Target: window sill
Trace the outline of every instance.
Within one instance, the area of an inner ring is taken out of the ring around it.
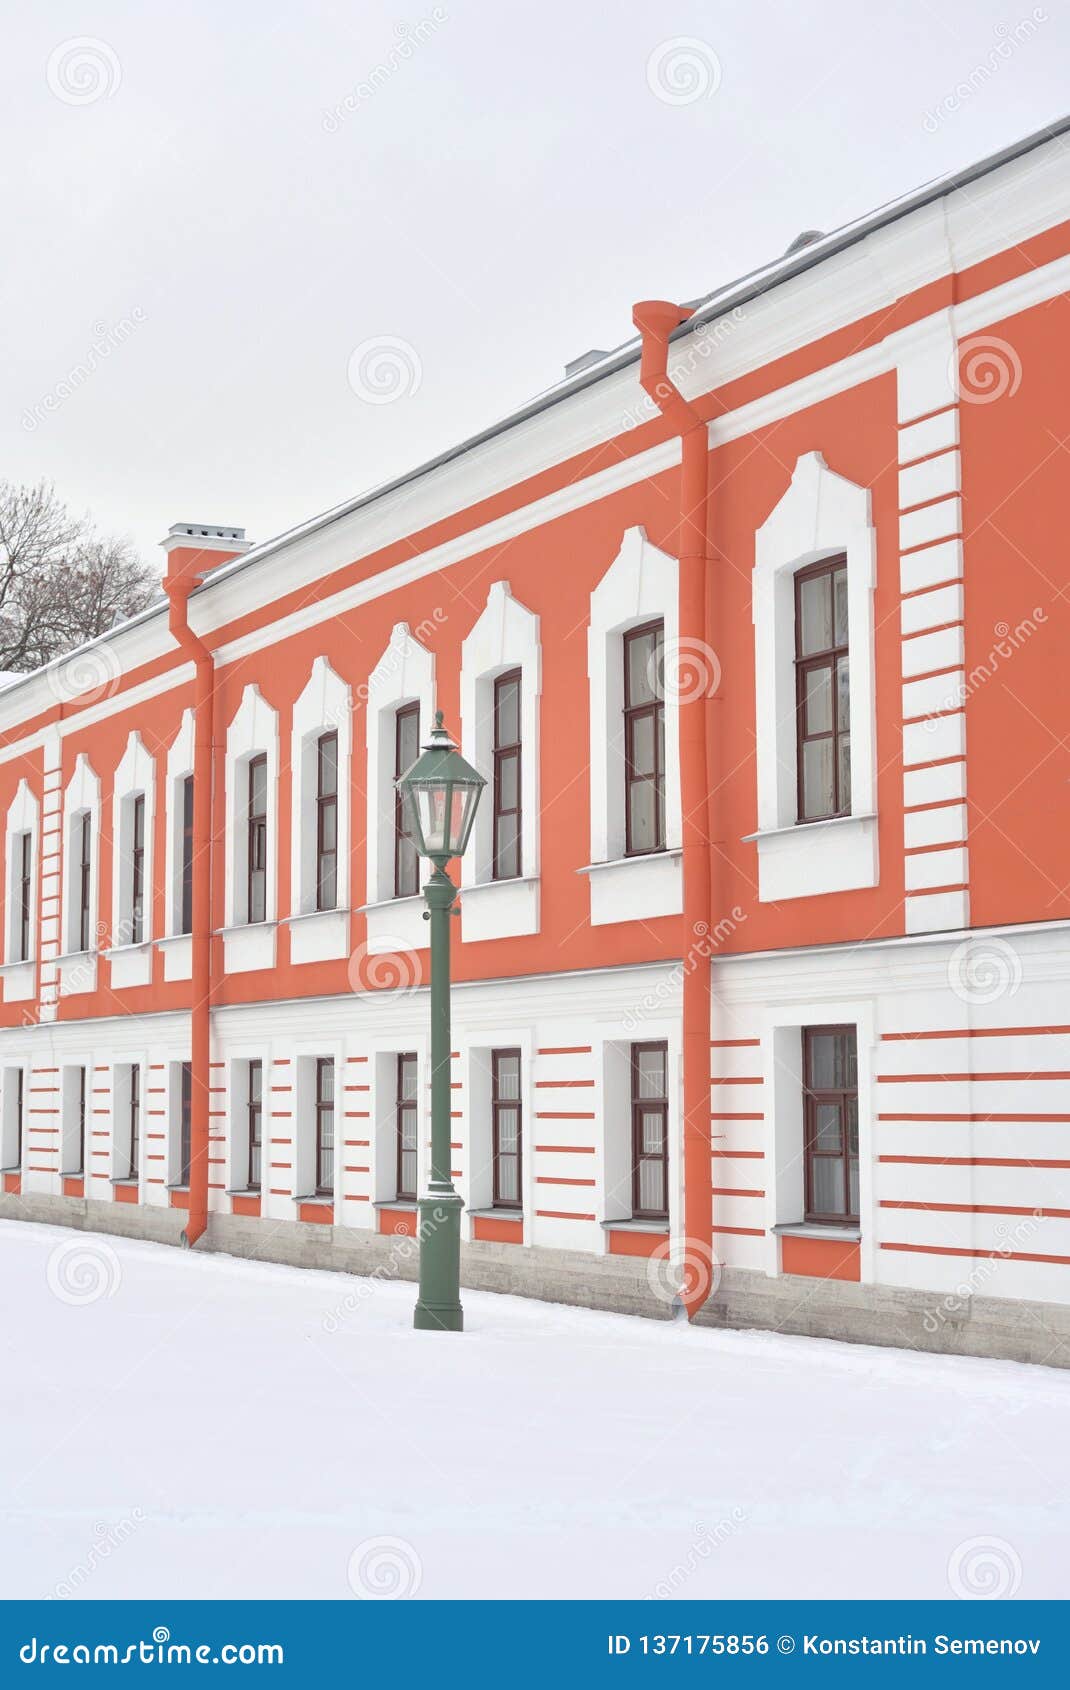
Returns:
[[[110,963],[128,957],[140,956],[151,950],[154,942],[150,937],[136,942],[104,949],[101,953]],[[91,953],[73,953],[77,956],[83,956]]]
[[[36,962],[36,958],[32,957],[16,961],[9,961],[0,965],[0,978],[5,978],[11,975],[17,974],[18,971],[33,968]]]
[[[540,880],[538,876],[517,876],[513,878],[478,882],[460,887],[462,942],[476,942],[538,933],[540,913]]]
[[[56,960],[57,966],[59,995],[64,997],[93,992],[97,990],[98,958],[101,953],[94,949],[64,952]]]
[[[245,1186],[234,1188],[225,1188],[224,1195],[228,1196],[251,1197],[260,1197],[262,1193],[262,1186]]]
[[[860,1227],[852,1226],[826,1225],[815,1223],[800,1222],[777,1224],[771,1229],[774,1235],[836,1241],[859,1242],[861,1238]]]
[[[335,1194],[314,1193],[296,1194],[294,1200],[299,1203],[327,1208],[333,1208],[335,1204]]]
[[[23,1171],[21,1163],[1,1168],[0,1169],[0,1175],[15,1174],[19,1174]]]
[[[188,1182],[165,1182],[165,1189],[168,1191],[179,1191],[188,1192],[190,1187]]]
[[[743,842],[757,845],[760,902],[777,902],[875,886],[879,880],[877,815],[868,813],[765,829],[743,837]]]
[[[589,877],[592,926],[681,914],[683,907],[682,848],[674,845],[662,851],[622,857],[581,867],[574,872]]]
[[[152,939],[145,939],[132,944],[113,947],[102,952],[110,967],[110,984],[113,989],[151,984],[153,944]]]
[[[614,1220],[605,1220],[600,1223],[604,1230],[644,1233],[660,1233],[667,1236],[670,1230],[669,1221],[654,1219],[647,1220],[628,1217]]]
[[[376,1201],[372,1206],[376,1210],[396,1211],[410,1213],[415,1212],[419,1199],[404,1199],[392,1198],[392,1199]]]
[[[114,1186],[119,1186],[133,1188],[138,1188],[140,1184],[139,1178],[123,1177],[116,1177],[112,1176],[109,1182]]]
[[[190,944],[192,940],[192,933],[182,933],[180,934],[166,934],[153,941],[157,948],[165,952],[170,949],[176,948],[184,944]]]
[[[163,955],[163,972],[165,981],[190,979],[192,975],[192,934],[169,934],[155,940],[156,949]]]
[[[224,953],[224,971],[230,973],[249,972],[274,968],[276,958],[276,935],[278,924],[275,919],[262,922],[233,924],[225,926],[218,932],[223,941]]]
[[[32,958],[16,962],[10,962],[0,966],[0,981],[3,985],[3,1002],[22,1002],[32,1000],[36,995],[37,978],[36,973],[36,959]]]
[[[522,1209],[504,1207],[500,1206],[492,1206],[475,1209],[468,1209],[467,1212],[472,1219],[489,1219],[522,1222],[524,1218],[524,1213]]]
[[[422,894],[377,901],[366,904],[357,912],[365,915],[367,926],[367,954],[387,954],[428,948],[430,942],[428,926],[423,919],[426,907]]]

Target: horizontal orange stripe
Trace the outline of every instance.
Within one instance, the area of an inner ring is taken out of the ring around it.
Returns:
[[[559,1112],[535,1111],[536,1119],[565,1120],[594,1120],[594,1112]]]
[[[1042,1080],[1070,1080],[1070,1071],[1008,1071],[1004,1072],[947,1073],[927,1074],[877,1075],[877,1083],[891,1083],[966,1082],[970,1081],[983,1082]]]
[[[928,1121],[978,1123],[990,1122],[1063,1123],[1070,1121],[1070,1115],[1057,1113],[1009,1113],[989,1112],[953,1113],[918,1112],[914,1113],[879,1113],[877,1119],[882,1121],[903,1122]]]
[[[998,1028],[953,1028],[949,1029],[884,1033],[879,1036],[886,1041],[923,1040],[950,1038],[978,1038],[1032,1035],[1070,1034],[1070,1025],[1049,1025],[1045,1026],[1025,1026]],[[951,803],[961,803],[965,800],[958,799],[947,801]]]
[[[592,1088],[596,1082],[592,1079],[580,1079],[576,1080],[541,1080],[535,1082],[535,1089],[580,1088]]]
[[[880,1163],[915,1165],[946,1166],[1012,1167],[1051,1169],[1070,1169],[1070,1160],[1010,1158],[954,1157],[883,1155],[877,1158]]]
[[[710,1119],[728,1121],[764,1121],[764,1112],[758,1111],[749,1113],[711,1112]]]
[[[976,1258],[1027,1261],[1070,1266],[1070,1257],[1043,1253],[1013,1252],[944,1246],[913,1244],[894,1242],[882,1242],[879,1248],[905,1252]]]
[[[536,1054],[542,1056],[565,1054],[590,1054],[592,1046],[584,1047],[542,1047],[537,1049]]]
[[[594,1147],[588,1146],[544,1145],[537,1144],[533,1147],[537,1153],[587,1154],[594,1154]]]
[[[592,1214],[571,1212],[536,1210],[536,1216],[543,1218],[554,1218],[571,1219],[581,1221],[594,1221],[596,1217]]]
[[[764,1198],[766,1194],[763,1189],[724,1188],[712,1187],[712,1195],[719,1196],[753,1198]]]
[[[710,1085],[764,1085],[764,1080],[763,1076],[740,1077],[725,1077],[711,1076]]]
[[[575,1186],[592,1187],[597,1183],[594,1179],[538,1176],[535,1183],[556,1186]]]
[[[760,1228],[730,1227],[715,1227],[712,1228],[714,1235],[736,1235],[765,1237],[764,1229]]]
[[[756,1038],[742,1038],[738,1039],[710,1039],[710,1048],[729,1048],[756,1047],[760,1045],[760,1040]]]
[[[1044,1218],[1070,1218],[1070,1209],[1044,1209],[1040,1207],[943,1203],[900,1200],[881,1200],[879,1206],[893,1209],[982,1214],[1032,1215]]]
[[[755,1159],[764,1159],[765,1153],[760,1150],[737,1150],[715,1149],[711,1151],[711,1156],[722,1158]]]

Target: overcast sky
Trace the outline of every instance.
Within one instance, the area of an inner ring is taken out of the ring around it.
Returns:
[[[4,199],[0,332],[4,339],[0,479],[54,481],[63,498],[109,531],[129,532],[147,557],[176,519],[236,523],[260,540],[414,465],[555,382],[568,358],[627,338],[636,297],[694,297],[780,252],[806,226],[827,230],[1061,116],[1070,86],[1070,11],[1065,0],[939,0],[699,3],[695,0],[442,0],[442,4],[255,0],[187,0],[182,6],[94,0],[17,7],[6,0],[0,108]]]

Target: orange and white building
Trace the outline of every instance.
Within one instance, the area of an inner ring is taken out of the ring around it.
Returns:
[[[413,473],[262,545],[225,526],[179,522],[166,537],[166,601],[67,658],[0,689],[2,1214],[372,1273],[414,1273],[411,1237],[429,1141],[426,925],[394,782],[439,710],[488,785],[464,864],[454,942],[454,1173],[464,1200],[464,1283],[665,1316],[674,1272],[696,1319],[1062,1363],[1070,1354],[1070,572],[1063,515],[1070,468],[1070,126],[1064,124],[829,236],[808,236],[770,266],[692,306],[637,305],[636,339],[574,361],[565,380],[522,410]]]

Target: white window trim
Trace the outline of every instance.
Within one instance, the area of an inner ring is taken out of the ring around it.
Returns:
[[[26,1120],[29,1068],[25,1063],[4,1064],[0,1071],[0,1167],[6,1172],[18,1172],[24,1167],[27,1147],[27,1124]],[[21,1156],[17,1162],[12,1159],[19,1139],[18,1096],[17,1074],[21,1071],[23,1079],[23,1098],[21,1144]]]
[[[489,781],[477,811],[472,837],[461,866],[463,939],[475,941],[534,933],[539,931],[539,743],[541,672],[540,618],[512,596],[507,580],[492,583],[485,608],[462,644],[461,690],[462,753]],[[493,879],[493,794],[494,686],[498,677],[516,669],[521,674],[521,849],[520,876],[507,880]]]
[[[759,901],[776,901],[876,885],[878,877],[873,593],[876,573],[876,541],[869,490],[829,470],[821,454],[815,450],[797,459],[789,488],[757,532],[752,607],[755,636],[755,707],[758,833],[747,837],[758,844]],[[847,559],[852,804],[850,816],[814,823],[797,823],[794,576],[806,566],[843,553]]]
[[[291,842],[290,919],[301,917],[290,929],[292,962],[317,961],[346,956],[349,950],[350,790],[352,695],[349,687],[322,655],[313,662],[310,677],[294,706],[291,739]],[[337,795],[337,897],[333,910],[316,910],[317,772],[317,744],[321,735],[336,731],[338,752]]]
[[[424,948],[428,944],[422,897],[396,898],[393,891],[394,789],[394,724],[398,709],[414,702],[420,706],[420,741],[425,742],[434,724],[435,656],[415,638],[405,621],[392,628],[390,640],[367,681],[367,778],[366,782],[367,948],[370,953],[393,952]]]
[[[860,1276],[863,1283],[876,1282],[879,1251],[876,1240],[874,1079],[873,1062],[876,1046],[875,1004],[869,999],[860,1001],[825,1000],[790,1003],[766,1010],[761,1020],[762,1090],[766,1102],[767,1164],[771,1170],[765,1202],[764,1272],[773,1277],[780,1274],[780,1243],[775,1226],[793,1226],[802,1219],[804,1200],[804,1126],[802,1056],[802,1028],[853,1024],[856,1028],[859,1155]]]
[[[33,997],[35,988],[39,903],[40,803],[22,778],[7,813],[5,825],[5,960],[3,972],[4,1001],[24,1001]],[[15,896],[16,872],[14,840],[25,832],[31,836],[31,894],[29,956],[25,959],[16,958],[16,934],[17,900]]]
[[[465,1116],[461,1135],[464,1145],[461,1179],[456,1183],[465,1205],[463,1237],[467,1240],[474,1239],[473,1214],[493,1213],[503,1219],[524,1223],[525,1238],[531,1238],[535,1214],[534,1172],[537,1119],[534,1092],[534,1040],[530,1026],[481,1030],[478,1036],[460,1041],[458,1070],[463,1083],[462,1100]],[[520,1051],[521,1159],[521,1208],[493,1207],[492,1052],[512,1049]]]
[[[151,982],[153,922],[155,895],[155,760],[136,731],[129,734],[125,751],[114,775],[112,806],[112,917],[111,948],[108,953],[112,988],[146,985]],[[132,822],[132,802],[139,794],[144,796],[145,884],[142,939],[135,944],[131,936],[132,867],[130,853]]]
[[[63,842],[61,924],[62,955],[59,960],[59,991],[62,996],[94,991],[97,984],[97,954],[100,934],[99,909],[101,831],[100,826],[101,784],[85,753],[79,753],[71,780],[64,792],[62,834]],[[88,949],[83,952],[80,945],[78,898],[80,873],[80,822],[86,812],[91,817],[90,938]]]
[[[277,899],[279,736],[278,713],[264,698],[255,684],[250,683],[243,691],[241,702],[227,729],[225,761],[224,967],[232,973],[274,967]],[[253,758],[262,754],[266,759],[267,789],[267,833],[265,919],[259,923],[249,923],[246,905],[246,825],[248,767]]]
[[[193,774],[195,717],[191,707],[183,711],[179,729],[168,749],[166,768],[166,817],[165,876],[167,891],[165,910],[165,937],[189,937],[180,934],[182,890],[181,878],[182,856],[183,808],[181,797],[184,781]]]
[[[670,1017],[647,1019],[629,1034],[620,1027],[608,1029],[596,1051],[599,1092],[596,1108],[603,1127],[598,1145],[597,1210],[603,1230],[602,1251],[608,1254],[613,1224],[655,1231],[664,1223],[635,1221],[632,1211],[631,1047],[637,1043],[662,1042],[666,1043],[667,1117],[667,1147],[669,1235],[675,1261],[684,1235],[682,1049],[679,1019]]]
[[[667,669],[679,649],[679,589],[677,560],[650,543],[642,526],[626,530],[618,554],[591,594],[588,657],[590,708],[590,864],[580,871],[589,876],[592,925],[681,913],[683,906],[681,862],[682,838],[678,687],[665,688],[665,851],[642,856],[626,857],[623,692],[623,641],[626,631],[658,618],[662,619]]]

